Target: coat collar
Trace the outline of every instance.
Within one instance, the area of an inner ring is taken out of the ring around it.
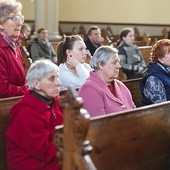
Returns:
[[[114,87],[116,94],[117,92],[117,97],[114,96],[111,92],[107,85],[95,72],[96,71],[92,71],[91,73],[90,71],[90,77],[87,79],[91,80],[90,79],[94,82],[95,86],[99,86],[105,94],[106,95],[111,99],[123,105],[123,102],[118,98],[121,98],[120,89],[118,83],[119,81],[115,79],[116,80],[113,80],[112,84]]]

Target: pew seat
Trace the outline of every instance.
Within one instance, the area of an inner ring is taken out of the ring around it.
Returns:
[[[139,50],[141,53],[144,59],[144,60],[146,63],[147,65],[151,60],[151,52],[152,46],[139,46],[139,48],[138,46]]]
[[[138,106],[139,108],[141,101],[142,96],[141,94],[140,87],[140,83],[139,85],[141,78],[136,78],[138,79],[131,79],[122,81],[130,91],[132,95],[133,100],[137,108]]]

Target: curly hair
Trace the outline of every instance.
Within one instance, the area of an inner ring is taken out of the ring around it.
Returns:
[[[158,41],[154,44],[154,45],[151,50],[151,57],[152,61],[157,62],[158,62],[158,59],[163,58],[164,58],[166,54],[170,52],[170,40],[168,39],[162,39]]]
[[[5,21],[6,17],[7,17],[12,13],[16,13],[17,11],[21,11],[22,9],[22,5],[21,3],[16,1],[17,0],[1,0],[0,3],[0,23],[3,23]]]

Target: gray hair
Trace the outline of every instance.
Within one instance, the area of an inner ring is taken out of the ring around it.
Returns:
[[[97,70],[98,69],[100,64],[103,65],[107,64],[107,63],[112,56],[114,55],[118,55],[118,50],[116,48],[109,46],[102,46],[98,48],[97,48],[90,62],[91,67],[95,70]]]
[[[4,22],[7,16],[8,17],[11,13],[15,13],[22,10],[22,6],[21,2],[17,2],[16,0],[1,0],[0,3],[0,23]]]
[[[28,69],[27,76],[27,83],[28,87],[30,90],[34,90],[35,88],[33,82],[33,80],[37,80],[41,81],[47,74],[53,72],[57,74],[59,74],[59,70],[58,66],[49,60],[44,59],[42,60],[37,60],[31,64],[30,68]]]

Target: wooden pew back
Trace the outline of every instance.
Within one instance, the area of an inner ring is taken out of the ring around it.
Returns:
[[[147,65],[151,60],[151,56],[150,54],[151,52],[152,46],[140,46],[138,47]]]
[[[133,169],[140,170],[147,169],[162,170],[167,168],[168,163],[168,159],[170,151],[170,115],[169,111],[170,107],[170,102],[167,103],[155,105],[147,107],[143,107],[139,108],[119,114],[115,116],[111,115],[99,118],[93,119],[90,123],[90,125],[87,137],[93,147],[92,159],[98,170],[110,170],[114,169],[125,170],[129,170]]]
[[[141,99],[142,95],[141,97],[140,85],[139,85],[141,78],[136,78],[138,79],[133,79],[122,81],[130,91],[132,95],[133,100],[137,108],[138,106],[139,108],[141,101]]]
[[[92,147],[89,142],[90,141],[86,140],[86,136],[88,131],[90,120],[90,116],[86,110],[82,108],[82,100],[77,94],[76,90],[72,89],[73,90],[69,89],[60,100],[59,103],[62,107],[66,107],[64,109],[64,130],[62,126],[56,127],[56,134],[54,140],[58,148],[58,157],[60,164],[61,162],[62,169],[66,170],[71,169],[84,170],[88,169],[92,170],[96,170],[96,169],[89,155],[92,149]],[[62,152],[62,151],[64,147],[64,152]]]
[[[139,107],[140,105],[141,99],[142,95],[141,97],[140,87],[139,83],[140,83],[141,78],[136,78],[138,79],[134,79],[124,80],[122,81],[130,91],[132,95],[133,100],[136,106]],[[67,92],[69,90],[63,90],[65,91],[60,91],[60,96],[64,96]],[[76,89],[77,91],[79,90],[77,89]]]
[[[7,170],[6,157],[6,146],[5,131],[7,127],[9,119],[9,113],[12,106],[18,102],[21,97],[22,96],[20,96],[16,97],[6,98],[0,99],[0,169],[3,170]]]
[[[170,112],[169,114],[170,106],[170,102],[167,102],[138,108],[123,112],[118,112],[117,115],[111,114],[93,118],[89,121],[87,115],[85,123],[81,118],[88,114],[87,112],[82,110],[82,100],[74,95],[65,97],[67,98],[62,103],[66,105],[64,121],[64,130],[61,127],[57,128],[56,134],[62,133],[64,132],[64,140],[56,140],[61,142],[56,145],[62,150],[62,145],[64,148],[63,154],[65,158],[61,161],[63,166],[62,169],[65,170],[69,167],[69,169],[75,169],[79,170],[90,169],[88,165],[94,164],[91,169],[106,170],[111,170],[115,169],[124,170],[139,170],[148,169],[161,170],[166,169],[170,159]],[[85,155],[88,156],[89,164],[85,161],[82,151],[82,145],[86,140],[90,141],[87,145]],[[91,147],[91,149],[87,149]]]

